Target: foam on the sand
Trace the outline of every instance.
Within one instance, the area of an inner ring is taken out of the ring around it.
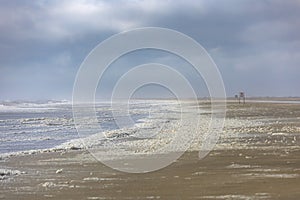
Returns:
[[[290,174],[284,173],[286,174],[277,173],[279,174],[271,173],[250,173],[246,174],[243,174],[239,176],[244,176],[250,178],[248,179],[263,178],[261,179],[266,178],[278,178],[282,179],[287,178],[298,178],[299,176],[299,174]]]
[[[108,159],[117,158],[126,154],[146,154],[176,152],[185,150],[192,151],[202,151],[204,140],[211,121],[210,109],[202,106],[200,111],[197,115],[199,118],[199,126],[196,128],[194,119],[182,121],[182,115],[189,116],[189,113],[181,113],[178,105],[171,101],[156,109],[159,111],[150,117],[139,119],[133,127],[127,127],[119,129],[109,130],[85,136],[81,138],[73,139],[51,148],[5,153],[0,155],[0,160],[10,156],[16,155],[33,154],[46,152],[65,151],[71,150],[90,149],[96,148],[104,154]],[[218,133],[220,137],[218,142],[214,149],[233,149],[256,148],[261,144],[267,144],[277,137],[276,140],[286,142],[285,138],[278,138],[289,136],[289,133],[271,129],[264,124],[270,123],[271,119],[263,121],[256,118],[227,118],[222,132]],[[36,126],[52,126],[56,129],[56,126],[70,126],[72,119],[56,118],[47,119],[41,117],[23,119],[19,122]],[[296,140],[298,136],[293,136],[290,142],[297,146]],[[196,104],[190,104],[188,111],[192,113]],[[160,105],[160,102],[152,102],[153,106]],[[275,147],[265,145],[261,148],[273,148]],[[119,151],[120,147],[124,147],[127,151]],[[255,138],[265,137],[264,141]],[[136,108],[133,112],[142,112]],[[180,130],[181,135],[175,135]],[[167,149],[164,147],[171,143]],[[137,106],[142,107],[142,104],[137,104]],[[243,137],[245,141],[240,142]],[[100,110],[107,109],[101,107]],[[144,113],[146,108],[142,108]],[[190,140],[185,139],[190,136]],[[50,139],[45,137],[44,140]]]
[[[240,200],[247,200],[264,199],[269,199],[271,196],[267,193],[257,193],[253,195],[243,195],[231,194],[225,195],[209,196],[203,196],[203,199],[223,199]]]
[[[194,120],[189,120],[181,121],[182,113],[166,113],[168,112],[147,118],[141,119],[132,127],[106,131],[90,135],[86,137],[82,138],[73,139],[50,149],[42,149],[17,152],[2,154],[1,157],[3,158],[15,155],[30,154],[59,151],[74,150],[97,148],[101,149],[108,159],[117,157],[111,156],[108,154],[121,155],[122,153],[131,154],[150,154],[157,151],[172,142],[173,144],[167,151],[161,153],[175,152],[184,150],[193,151],[197,151],[201,150],[205,134],[207,131],[211,120],[211,116],[206,114],[202,115],[199,113],[199,126],[195,128]],[[247,127],[255,126],[255,122],[249,120],[227,119],[225,122],[225,129],[220,133],[220,140],[226,140],[226,138],[230,138],[237,137],[238,133],[244,128]],[[224,143],[222,145],[218,144],[216,148],[228,148],[232,147],[232,143],[228,144]],[[127,147],[127,152],[114,151],[114,149],[121,146]],[[183,141],[187,139],[183,137],[191,137],[188,149]],[[55,123],[68,124],[70,121],[64,122],[52,121],[48,123]],[[182,136],[178,137],[175,133],[180,129]],[[33,119],[23,120],[23,123],[27,123],[32,122]],[[176,110],[176,107],[170,105],[168,109]],[[202,113],[207,113],[209,110],[201,110]],[[34,120],[46,121],[44,118]],[[192,126],[196,129],[191,130]],[[193,133],[197,130],[197,134]],[[238,147],[237,143],[234,147]]]
[[[10,176],[21,175],[19,174],[23,174],[26,172],[22,172],[18,170],[6,169],[0,169],[0,180],[4,180],[10,177]]]

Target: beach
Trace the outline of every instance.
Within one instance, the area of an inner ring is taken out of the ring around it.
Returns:
[[[119,172],[108,167],[95,159],[86,149],[74,148],[37,152],[26,153],[5,157],[0,160],[1,171],[0,190],[0,199],[300,199],[300,193],[299,189],[300,181],[300,104],[280,100],[273,102],[250,101],[243,105],[233,101],[228,102],[224,130],[213,150],[203,159],[198,159],[198,151],[192,148],[187,151],[177,161],[162,169],[152,172],[139,174]]]
[[[290,1],[279,0],[217,1],[178,0],[174,1],[148,0],[67,0],[39,1],[3,0],[0,7],[0,200],[174,200],[300,200],[300,0]]]

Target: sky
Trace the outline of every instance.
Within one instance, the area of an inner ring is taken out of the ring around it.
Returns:
[[[268,0],[178,0],[174,1],[148,0],[113,0],[109,1],[81,0],[24,1],[10,0],[2,0],[0,7],[0,100],[61,99],[71,99],[74,80],[81,64],[90,51],[101,42],[114,34],[136,28],[149,27],[160,27],[172,29],[183,33],[194,39],[205,48],[218,67],[222,76],[227,96],[232,96],[240,91],[244,91],[247,96],[300,96],[300,1]],[[133,65],[151,62],[156,62],[171,65],[181,65],[181,73],[185,75],[196,89],[199,96],[207,96],[205,83],[195,76],[184,61],[179,61],[176,56],[164,52],[145,50],[123,58],[116,62],[99,87],[98,96],[104,96],[109,93],[119,76]],[[154,86],[145,89],[140,95],[164,97],[170,91],[162,90]]]

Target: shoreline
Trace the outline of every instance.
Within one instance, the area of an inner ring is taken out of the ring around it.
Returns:
[[[274,99],[273,97],[268,98],[264,97],[258,98],[257,97],[253,98],[250,97],[248,102],[244,105],[243,104],[239,104],[234,100],[228,100],[227,102],[227,106],[229,110],[233,108],[232,107],[240,109],[243,109],[242,112],[238,114],[234,112],[233,116],[232,113],[227,111],[226,116],[226,118],[230,118],[230,119],[239,117],[244,118],[246,117],[242,115],[245,113],[243,110],[248,108],[254,105],[257,106],[267,105],[286,106],[293,106],[296,104],[300,103],[300,97],[298,98],[282,98],[282,99],[279,97]],[[13,152],[1,153],[0,156],[0,160],[13,156],[26,155],[41,153],[50,152],[62,151],[73,150],[77,150],[84,149],[83,145],[79,145],[79,144],[81,140],[80,138],[76,138],[69,141],[64,142],[52,148],[40,149],[29,150],[23,151]],[[204,101],[199,104],[201,108],[202,107],[205,111],[210,106],[208,102]],[[262,101],[258,99],[271,99],[273,100]],[[271,114],[275,115],[276,113],[267,113],[269,118]],[[107,131],[113,133],[118,131],[115,130]],[[250,113],[252,112],[248,113],[248,117],[252,114]],[[258,115],[255,112],[253,116],[254,116]],[[207,113],[204,112],[203,114],[209,114],[209,112]],[[262,114],[265,116],[266,113]],[[300,128],[299,131],[300,133]],[[77,143],[75,144],[72,143]]]

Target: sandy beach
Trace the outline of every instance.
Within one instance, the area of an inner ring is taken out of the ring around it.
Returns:
[[[0,160],[0,199],[300,199],[300,193],[299,187],[300,181],[300,104],[279,102],[275,103],[258,103],[253,102],[240,105],[233,101],[228,103],[226,120],[236,119],[241,121],[241,126],[230,126],[225,123],[224,132],[215,148],[202,160],[198,160],[198,152],[188,151],[174,163],[163,169],[153,172],[142,174],[132,174],[115,171],[97,161],[85,150],[74,150],[38,153],[34,154],[14,156]]]
[[[300,0],[226,0],[221,1],[197,0],[54,0],[50,1],[42,0],[2,0],[0,7],[0,200],[186,200],[300,200]]]

